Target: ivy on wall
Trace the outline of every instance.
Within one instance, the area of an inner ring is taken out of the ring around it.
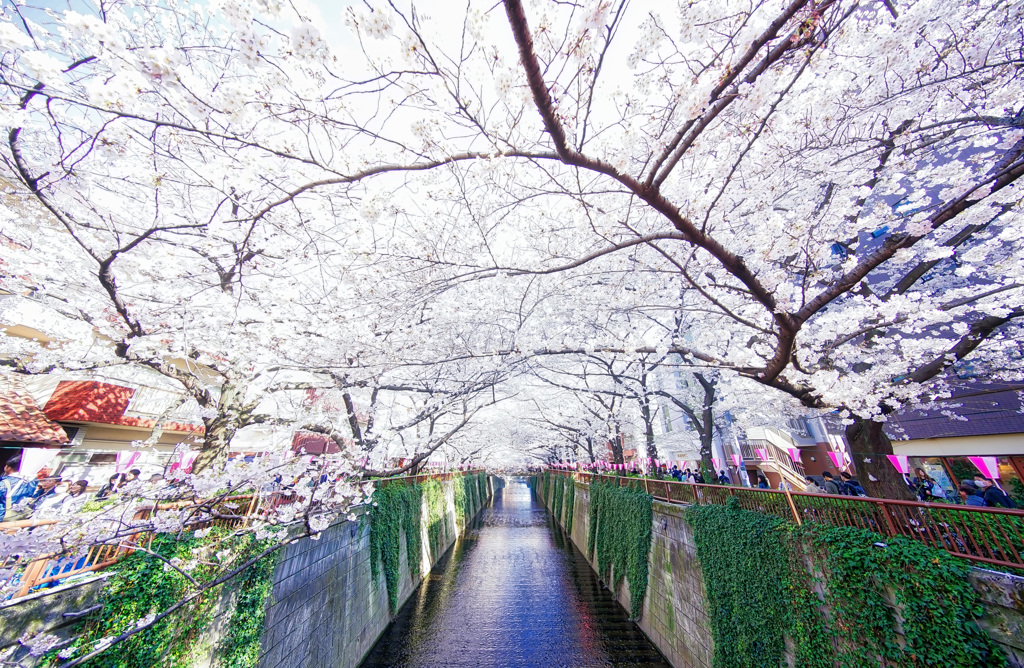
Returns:
[[[368,516],[370,529],[371,571],[373,582],[377,582],[381,568],[383,568],[390,609],[395,613],[400,592],[400,549],[401,533],[405,534],[409,572],[413,574],[420,574],[422,551],[421,526],[422,522],[422,486],[394,483],[380,486],[375,492]]]
[[[71,646],[82,652],[90,651],[99,639],[122,633],[145,616],[162,612],[189,594],[191,583],[175,569],[165,569],[165,561],[154,555],[137,551],[113,567],[102,596],[102,607],[76,624],[73,631],[76,637]],[[189,668],[196,657],[198,642],[213,620],[214,606],[223,589],[215,587],[172,614],[83,664],[87,668]],[[267,598],[270,594],[272,577],[278,556],[276,552],[261,559],[226,585],[240,591],[225,632],[214,652],[215,665],[227,668],[253,668],[258,660]],[[257,541],[252,535],[230,536],[226,529],[214,529],[203,538],[188,537],[176,540],[173,536],[157,535],[148,548],[165,559],[189,560],[212,549],[229,550],[235,563],[245,562],[270,546],[268,541]],[[221,570],[202,562],[188,573],[200,583],[215,577]],[[62,662],[53,653],[47,656],[48,665],[57,666]]]
[[[940,666],[957,668],[1006,665],[1001,649],[976,623],[982,609],[968,580],[969,565],[945,553],[901,537],[891,539],[865,530],[807,524],[799,528],[772,517],[742,510],[732,499],[727,506],[700,506],[686,510],[686,521],[693,527],[698,559],[702,568],[714,644],[714,668],[776,667],[784,664],[785,638],[791,640],[796,665],[809,668],[904,666]]]
[[[436,558],[440,555],[444,538],[447,534],[447,517],[444,487],[438,480],[430,479],[422,484],[422,494],[426,501],[428,537],[432,556]]]
[[[479,497],[479,506],[482,506],[483,502],[488,496],[488,477],[486,473],[478,473],[477,477]]]
[[[572,478],[566,477],[565,502],[565,519],[564,524],[566,532],[571,534],[572,530],[573,517],[574,513],[575,491],[575,484]]]
[[[588,551],[596,555],[599,573],[605,574],[615,588],[624,576],[630,587],[630,617],[636,620],[640,617],[648,580],[648,558],[650,549],[653,517],[652,508],[652,497],[640,489],[598,482],[590,486],[591,519],[588,538]]]
[[[553,480],[553,489],[551,507],[552,513],[556,522],[560,524],[562,521],[562,511],[564,492],[564,486],[565,476],[556,475],[552,476]]]
[[[685,519],[693,527],[697,556],[702,568],[711,630],[714,642],[713,668],[774,668],[781,665],[789,605],[787,597],[789,566],[779,538],[784,522],[775,517],[738,510],[731,498],[728,506],[696,506],[686,510]]]

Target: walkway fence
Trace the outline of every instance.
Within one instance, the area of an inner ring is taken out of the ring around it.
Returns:
[[[801,524],[809,522],[871,530],[888,537],[902,536],[975,562],[1007,568],[1024,569],[1024,511],[895,500],[757,489],[744,487],[693,483],[551,470],[553,474],[574,476],[576,480],[589,483],[598,481],[613,484],[643,488],[656,499],[670,503],[694,505],[724,505],[731,498],[735,498],[741,508]]]
[[[96,544],[77,555],[54,555],[26,562],[18,555],[0,555],[0,573],[0,584],[17,583],[18,589],[10,598],[22,597],[48,584],[106,569],[141,547],[148,547],[155,535],[151,532],[141,532],[124,537],[115,543]],[[127,524],[151,518],[154,511],[179,510],[182,522],[192,531],[213,527],[238,528],[255,520],[269,518],[276,509],[294,504],[301,494],[297,490],[286,490],[262,494],[246,494],[221,497],[206,501],[183,501],[157,504],[137,509],[130,518],[110,518],[110,522]],[[378,487],[389,484],[415,484],[431,480],[449,480],[459,475],[480,473],[483,469],[463,472],[423,474],[372,480]],[[0,532],[12,534],[20,530],[57,524],[58,520],[24,520],[0,523]]]

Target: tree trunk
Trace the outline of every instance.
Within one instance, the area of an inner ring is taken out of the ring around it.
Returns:
[[[644,395],[639,401],[641,414],[645,427],[645,437],[647,457],[651,459],[660,459],[655,442],[655,436],[653,426],[653,420],[649,395]]]
[[[231,440],[242,422],[242,414],[243,410],[240,404],[243,397],[241,391],[232,383],[226,383],[222,388],[216,414],[203,420],[205,428],[203,445],[199,454],[193,463],[192,472],[198,473],[212,466],[222,466],[227,460],[227,455]]]
[[[886,455],[894,454],[890,440],[883,430],[884,423],[856,418],[854,423],[846,428],[846,437],[850,447],[858,479],[870,497],[906,500],[917,500],[900,472],[891,464]]]
[[[612,449],[613,463],[620,464],[624,464],[624,459],[622,443],[622,438],[618,426],[616,426],[614,438],[610,441]]]

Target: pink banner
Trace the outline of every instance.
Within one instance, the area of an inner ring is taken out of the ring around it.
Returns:
[[[720,459],[716,458],[712,458],[712,462],[715,470],[720,470],[721,464]]]
[[[968,460],[986,477],[994,479],[999,479],[1000,475],[997,458],[995,457],[968,457]]]
[[[139,451],[121,451],[116,453],[115,472],[119,474],[125,473],[131,469],[133,464],[138,460],[142,453]]]
[[[741,456],[736,454],[732,454],[734,455],[731,455],[733,463],[735,467],[740,467],[741,465]]]
[[[887,455],[888,459],[892,464],[900,473],[905,474],[909,473],[909,467],[908,456],[904,455]]]
[[[799,448],[788,448],[787,451],[791,458],[795,462],[801,462],[801,453]]]
[[[756,448],[755,453],[760,461],[768,461],[768,456],[767,449],[761,448]]]
[[[834,466],[838,469],[845,467],[845,458],[843,453],[829,452],[828,455]]]

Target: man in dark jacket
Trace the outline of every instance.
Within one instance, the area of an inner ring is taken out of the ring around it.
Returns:
[[[844,495],[843,485],[840,482],[835,480],[830,472],[826,470],[821,474],[824,479],[824,489],[827,494],[838,495]]]
[[[852,477],[850,473],[843,471],[840,475],[844,486],[845,486],[848,493],[853,496],[867,496],[866,491],[858,480]]]
[[[1016,508],[1016,504],[1000,489],[996,486],[991,478],[979,474],[974,476],[974,481],[980,492],[985,502],[986,506],[991,507]]]

